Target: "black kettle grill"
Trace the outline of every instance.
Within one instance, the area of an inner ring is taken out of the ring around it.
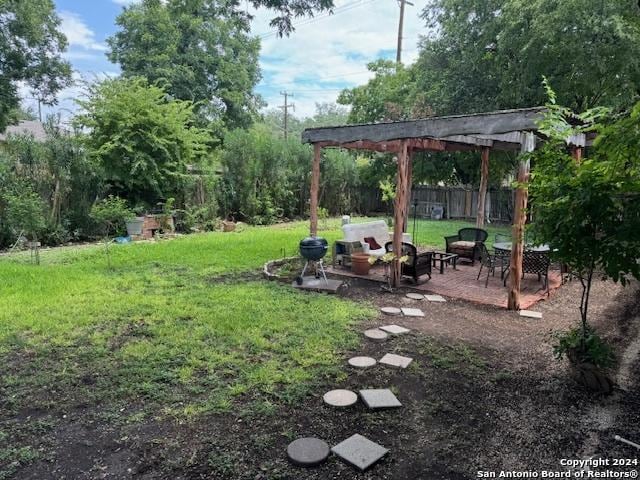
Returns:
[[[298,285],[302,285],[305,272],[311,263],[316,263],[318,267],[316,270],[316,278],[319,278],[321,272],[326,284],[328,283],[322,260],[326,254],[328,249],[328,244],[325,238],[312,236],[300,241],[299,248],[301,256],[307,260],[301,274],[296,278],[296,282]]]

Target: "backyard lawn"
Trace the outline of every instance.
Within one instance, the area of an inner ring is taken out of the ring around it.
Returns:
[[[196,234],[171,240],[111,246],[113,270],[108,269],[103,246],[71,247],[43,251],[41,266],[30,265],[26,253],[0,256],[0,353],[3,369],[0,379],[0,479],[87,478],[300,478],[283,456],[283,447],[298,435],[324,429],[327,437],[344,435],[351,422],[346,414],[321,413],[316,400],[330,385],[393,382],[410,390],[404,415],[357,412],[361,429],[387,432],[396,441],[407,438],[418,441],[409,451],[439,452],[437,469],[446,478],[465,478],[451,464],[455,448],[442,450],[427,442],[444,442],[456,430],[463,447],[490,431],[483,409],[498,413],[491,397],[524,402],[540,380],[508,373],[500,355],[461,343],[442,344],[428,336],[408,338],[395,347],[416,356],[416,363],[403,379],[388,372],[367,380],[350,377],[344,367],[346,354],[363,349],[359,330],[377,320],[377,306],[364,291],[344,298],[305,293],[260,278],[260,268],[265,261],[296,253],[298,241],[309,231],[306,221],[265,227],[247,227],[241,232]],[[563,390],[531,420],[545,421],[561,432],[566,421],[565,404],[573,404],[576,417],[586,406],[579,396]],[[442,246],[442,236],[466,225],[461,222],[423,222],[418,239],[420,244]],[[394,462],[379,466],[386,478],[409,478],[425,465],[413,466],[397,452]],[[340,237],[339,222],[330,219],[321,234],[331,241]],[[333,464],[312,478],[332,478],[329,469],[348,475],[350,466]],[[459,413],[458,408],[468,409],[463,424],[443,420]],[[422,431],[431,422],[438,426],[438,436],[432,439]],[[480,314],[495,321],[496,311],[484,309]],[[551,439],[547,449],[568,444]],[[381,355],[380,347],[368,347],[370,355]],[[469,398],[483,398],[487,398],[464,408]],[[483,427],[467,438],[461,431]],[[476,312],[462,302],[457,308]],[[517,428],[506,420],[503,428]],[[443,309],[438,318],[450,315]]]

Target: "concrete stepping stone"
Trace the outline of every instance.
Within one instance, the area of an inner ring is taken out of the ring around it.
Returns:
[[[330,406],[339,408],[343,408],[351,406],[355,404],[358,400],[358,396],[353,392],[349,390],[341,389],[335,389],[337,390],[332,390],[324,394],[323,399],[324,403]]]
[[[402,405],[390,389],[369,389],[359,391],[360,396],[367,407],[371,409],[376,409],[397,408],[402,406]]]
[[[406,294],[406,297],[410,299],[417,300],[424,300],[425,296],[422,294],[410,292]]]
[[[379,363],[387,365],[404,369],[408,367],[413,360],[412,358],[406,357],[399,355],[387,353],[380,359]]]
[[[349,359],[348,362],[351,366],[358,368],[367,368],[375,365],[377,362],[375,358],[364,356],[357,356]]]
[[[400,315],[402,312],[400,308],[394,307],[381,307],[380,309],[382,313],[386,314],[387,315]]]
[[[519,313],[520,316],[529,318],[540,319],[542,318],[542,314],[543,313],[529,310],[520,310]]]
[[[404,334],[410,332],[410,329],[404,328],[404,327],[393,324],[392,325],[388,325],[379,327],[379,329],[391,334],[396,335]]]
[[[359,434],[354,435],[330,449],[332,452],[346,462],[363,471],[370,467],[377,462],[388,453],[389,450]]]
[[[443,297],[439,295],[425,295],[425,297],[428,301],[433,302],[446,302],[446,299]]]
[[[370,329],[365,331],[364,333],[365,337],[373,341],[377,342],[381,342],[385,341],[388,337],[388,333],[380,329],[376,328],[374,329]]]
[[[290,461],[296,465],[304,467],[311,467],[316,466],[324,462],[328,457],[330,452],[328,444],[324,441],[317,438],[307,437],[309,438],[300,438],[290,443],[287,448],[287,454]]]
[[[409,308],[403,307],[402,310],[401,308],[402,312],[405,316],[414,317],[423,317],[425,316],[424,312],[420,309],[414,308]]]

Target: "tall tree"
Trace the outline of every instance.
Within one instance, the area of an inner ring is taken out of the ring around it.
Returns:
[[[233,5],[209,0],[144,0],[123,10],[116,20],[120,30],[107,40],[111,49],[108,56],[111,61],[119,63],[125,76],[144,76],[151,83],[161,81],[167,84],[167,91],[177,99],[193,101],[201,124],[210,123],[219,128],[223,126],[231,128],[247,126],[260,103],[252,91],[260,78],[258,63],[259,39],[249,37],[248,17],[234,9]]]
[[[135,77],[126,79],[109,79],[90,87],[88,99],[77,101],[83,110],[75,119],[76,125],[90,129],[86,142],[88,152],[102,167],[105,182],[109,193],[120,195],[133,203],[140,202],[153,205],[159,200],[175,196],[187,171],[187,165],[201,161],[206,153],[207,142],[211,139],[204,129],[193,126],[193,105],[189,102],[169,98],[166,92],[158,86],[149,86],[145,78]]]
[[[415,66],[418,91],[425,92],[437,114],[466,113],[496,109],[543,105],[547,99],[540,79],[545,75],[557,93],[559,102],[577,110],[583,110],[598,105],[620,108],[630,107],[640,94],[640,10],[636,0],[434,0],[423,10],[423,16],[432,34],[422,39],[420,56]]]
[[[412,70],[388,60],[378,60],[368,64],[367,68],[375,75],[367,84],[350,89],[346,89],[341,92],[337,101],[343,105],[351,105],[351,110],[348,119],[350,123],[360,123],[397,120],[428,116],[431,110],[422,104],[422,96],[417,94]]]
[[[69,63],[63,60],[61,56],[67,45],[66,37],[58,30],[60,20],[56,14],[52,0],[0,0],[0,132],[4,130],[9,123],[17,119],[17,113],[19,104],[18,89],[19,82],[26,82],[41,102],[45,104],[55,104],[55,94],[71,81],[71,69]]]

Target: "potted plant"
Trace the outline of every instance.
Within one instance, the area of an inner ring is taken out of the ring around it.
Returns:
[[[351,253],[351,268],[354,273],[358,275],[368,275],[372,264],[375,263],[376,257],[371,257],[369,254],[361,252]],[[369,260],[373,258],[373,263]]]
[[[369,261],[372,264],[379,260],[385,265],[385,277],[387,281],[387,284],[382,286],[383,290],[391,292],[394,290],[392,285],[391,266],[392,262],[398,258],[394,252],[387,252],[381,257],[377,259],[374,257],[370,257]],[[403,255],[398,259],[401,264],[408,262],[408,255]]]

